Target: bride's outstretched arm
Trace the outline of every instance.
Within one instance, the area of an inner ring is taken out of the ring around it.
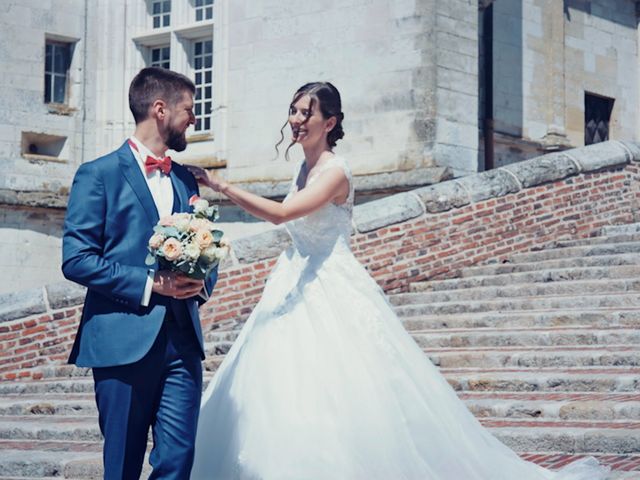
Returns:
[[[286,222],[309,214],[332,201],[341,202],[345,200],[348,194],[349,184],[343,169],[339,167],[332,167],[324,170],[312,184],[297,192],[285,203],[276,202],[251,193],[227,182],[216,175],[198,167],[188,166],[188,168],[198,181],[225,195],[234,203],[255,216],[275,224]]]

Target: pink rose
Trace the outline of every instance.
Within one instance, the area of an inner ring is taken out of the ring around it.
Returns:
[[[175,220],[173,216],[164,216],[166,217],[162,217],[159,221],[159,224],[162,226],[166,226],[166,227],[170,226],[174,226],[175,222]]]
[[[165,236],[159,233],[154,233],[149,240],[149,247],[155,250],[159,249],[162,245],[165,240]]]
[[[192,206],[198,201],[200,200],[200,198],[199,196],[194,194],[194,195],[190,197],[189,201],[189,205]]]
[[[180,243],[177,239],[173,238],[168,238],[164,243],[162,247],[162,252],[164,256],[168,261],[172,261],[176,260],[181,257],[182,251],[182,247]]]

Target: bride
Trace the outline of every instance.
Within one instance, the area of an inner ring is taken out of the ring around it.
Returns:
[[[205,393],[198,426],[192,479],[335,480],[603,480],[609,471],[592,458],[581,459],[555,473],[525,461],[484,429],[404,329],[382,291],[352,254],[349,244],[354,193],[350,170],[343,158],[333,153],[333,148],[343,136],[340,94],[331,83],[319,82],[304,85],[294,94],[289,110],[292,144],[301,145],[305,159],[298,167],[288,195],[282,203],[256,196],[196,167],[190,167],[197,179],[255,216],[277,224],[284,222],[294,244],[281,254],[269,278],[261,298]]]

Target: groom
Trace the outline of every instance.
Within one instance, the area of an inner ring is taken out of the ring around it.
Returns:
[[[153,479],[187,479],[190,474],[202,386],[202,361],[204,353],[198,306],[208,298],[217,278],[216,270],[205,282],[145,265],[148,241],[159,218],[178,212],[189,212],[189,198],[198,192],[196,181],[188,171],[165,155],[166,150],[183,151],[187,145],[185,131],[194,122],[193,105],[194,83],[184,75],[151,66],[140,71],[129,86],[129,102],[136,124],[135,133],[116,151],[80,166],[73,181],[64,225],[62,270],[66,278],[87,287],[83,313],[69,361],[81,367],[92,367],[100,428],[104,438],[104,479],[138,479],[141,473],[150,426],[153,433],[153,448],[150,455]]]

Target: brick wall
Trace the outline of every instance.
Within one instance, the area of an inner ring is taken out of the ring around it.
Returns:
[[[608,143],[540,157],[504,168],[400,194],[356,207],[352,245],[355,254],[386,292],[406,291],[412,282],[435,278],[449,278],[457,276],[462,268],[483,263],[506,261],[512,253],[530,251],[555,240],[594,236],[602,226],[640,222],[640,144]],[[7,380],[26,377],[39,378],[46,366],[65,362],[80,318],[83,289],[55,283],[43,289],[0,296],[0,379]],[[285,241],[280,231],[273,231],[236,242],[233,256],[222,267],[215,293],[212,298],[201,310],[204,329],[233,327],[246,319],[259,298],[265,282]]]

